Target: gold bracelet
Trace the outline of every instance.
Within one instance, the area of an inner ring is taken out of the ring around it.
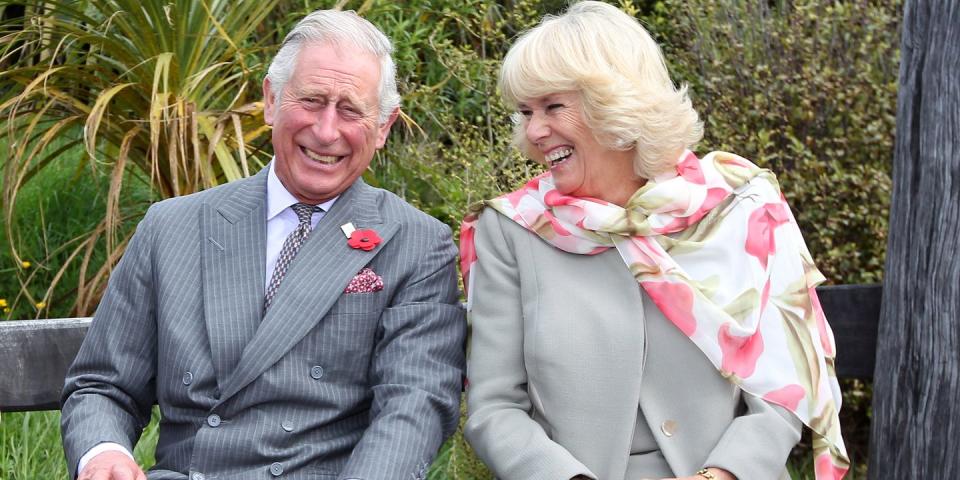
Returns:
[[[716,475],[704,468],[696,472],[696,476],[697,475],[709,480],[715,480],[717,479]]]

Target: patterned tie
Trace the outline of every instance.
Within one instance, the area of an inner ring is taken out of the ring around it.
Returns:
[[[279,254],[270,282],[266,290],[264,302],[264,312],[269,308],[288,269],[289,265],[308,236],[311,231],[311,218],[313,213],[323,210],[319,207],[302,203],[298,203],[291,206],[299,220],[299,224],[286,239]]]

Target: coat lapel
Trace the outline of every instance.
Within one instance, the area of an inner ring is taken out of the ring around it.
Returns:
[[[260,173],[242,182],[232,194],[218,205],[205,204],[202,213],[201,226],[203,234],[202,266],[204,313],[214,369],[221,391],[240,359],[244,348],[253,337],[260,323],[263,308],[266,232],[266,182],[268,169],[264,168]]]
[[[264,317],[259,329],[244,350],[234,374],[222,389],[221,403],[238,392],[280,359],[304,337],[323,318],[354,276],[377,255],[399,229],[399,224],[380,219],[376,190],[359,180],[342,194],[331,209],[319,222],[292,262],[269,311]],[[366,251],[350,248],[340,226],[349,222],[357,228],[374,228],[383,240],[373,251]]]

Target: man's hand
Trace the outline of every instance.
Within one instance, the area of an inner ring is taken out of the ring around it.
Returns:
[[[95,456],[85,465],[83,470],[78,474],[78,480],[146,480],[146,475],[132,459],[124,453],[117,451],[105,451]]]

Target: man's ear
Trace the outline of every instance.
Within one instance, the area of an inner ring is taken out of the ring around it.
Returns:
[[[378,149],[383,147],[389,134],[392,125],[397,119],[401,110],[397,107],[391,114],[388,118],[386,122],[379,126],[378,133],[378,137],[376,147]]]
[[[275,96],[269,78],[265,78],[262,85],[264,104],[264,122],[268,125],[272,126],[274,121],[275,107],[276,109],[275,100]]]

